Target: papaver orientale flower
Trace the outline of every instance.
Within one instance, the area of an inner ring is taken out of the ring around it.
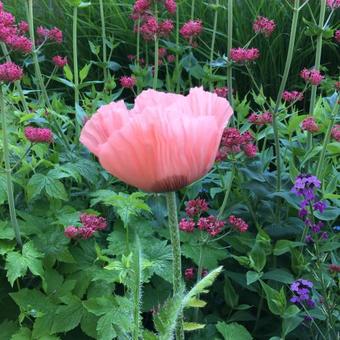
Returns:
[[[204,176],[213,166],[223,130],[233,113],[232,109],[227,100],[200,88],[193,88],[187,96],[150,90],[143,91],[136,99],[134,108],[129,111],[123,101],[115,102],[102,106],[86,123],[81,133],[80,140],[88,149],[98,157],[101,164],[112,175],[129,184],[148,192],[165,192],[174,191],[186,186]]]

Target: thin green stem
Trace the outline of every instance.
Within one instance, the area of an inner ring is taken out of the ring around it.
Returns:
[[[74,93],[75,97],[74,98],[75,106],[79,105],[79,79],[78,62],[77,41],[77,24],[78,10],[77,6],[74,6],[73,11],[73,31],[72,35],[73,51],[73,65],[74,85],[75,86]]]
[[[157,87],[158,79],[159,61],[159,40],[157,36],[155,39],[154,62],[154,72],[153,85],[153,89],[156,89]]]
[[[191,7],[191,17],[190,15],[191,19],[192,21],[194,19],[195,9],[195,2],[197,1],[193,0],[192,0]]]
[[[50,83],[50,82],[55,75],[57,71],[57,67],[55,66],[50,76],[49,77],[47,82],[46,83],[45,87],[48,88],[48,86]]]
[[[29,33],[32,44],[32,56],[35,69],[35,75],[42,94],[43,101],[45,106],[50,106],[50,102],[44,83],[39,63],[35,44],[34,26],[33,5],[33,0],[28,0],[27,17],[28,22],[29,26]]]
[[[103,63],[104,65],[103,68],[104,82],[105,84],[108,78],[107,69],[108,66],[107,63],[108,62],[107,58],[107,54],[106,35],[106,29],[105,22],[104,7],[103,0],[99,0],[100,9],[101,23],[102,44],[103,54],[102,59],[103,57]]]
[[[176,57],[175,64],[174,77],[174,81],[176,85],[176,93],[179,93],[180,91],[180,84],[179,80],[180,76],[179,54],[179,6],[177,6],[176,13]]]
[[[227,205],[228,199],[231,191],[232,185],[233,180],[235,175],[235,166],[233,161],[232,167],[232,171],[230,181],[228,184],[228,185],[223,201],[218,214],[217,217],[219,219],[220,219],[224,212]]]
[[[212,66],[214,55],[215,42],[216,38],[216,34],[218,18],[218,12],[219,0],[216,0],[216,5],[214,17],[213,31],[211,44],[210,51],[210,78],[211,76],[209,87],[211,92],[213,89],[213,84],[212,80],[213,70],[213,66]]]
[[[291,26],[291,30],[289,43],[287,56],[284,71],[279,90],[275,106],[273,113],[273,121],[274,139],[276,159],[276,168],[277,172],[276,181],[276,191],[281,191],[281,167],[280,144],[279,138],[278,119],[278,113],[282,97],[283,92],[286,86],[287,81],[292,61],[295,44],[297,27],[299,15],[300,0],[295,0],[294,3],[293,17]],[[279,204],[278,207],[279,210]]]
[[[230,58],[230,52],[232,48],[233,38],[233,0],[228,0],[228,25],[227,32],[228,36],[227,49],[227,54]],[[228,95],[228,99],[230,103],[230,104],[233,108],[233,92],[232,71],[232,65],[227,66],[227,77]]]
[[[23,90],[21,84],[19,80],[18,80],[14,83],[19,93],[22,104],[24,108],[24,110],[27,114],[29,113],[29,109]],[[11,59],[5,43],[2,42],[0,43],[2,51],[5,57],[7,62],[11,62]]]
[[[329,142],[331,134],[332,129],[337,115],[339,110],[339,105],[340,95],[337,96],[334,107],[332,111],[331,117],[323,142],[322,149],[318,163],[316,172],[316,176],[320,179],[322,179],[321,177],[323,170],[324,163],[327,146]]]
[[[316,51],[314,69],[319,70],[320,68],[322,50],[323,34],[323,28],[325,19],[326,5],[326,0],[321,0],[320,11],[319,22],[318,27],[320,30],[319,34],[317,38],[316,47]],[[315,105],[316,101],[317,85],[313,85],[311,89],[310,106],[309,110],[309,114],[312,115],[314,114]],[[313,142],[311,133],[308,133],[307,146],[308,151],[312,146]]]
[[[170,235],[172,248],[173,260],[173,294],[175,295],[179,293],[181,289],[182,283],[182,276],[181,257],[180,238],[178,225],[178,221],[176,200],[176,196],[175,192],[170,192],[166,194],[168,214],[168,219]],[[176,339],[180,340],[184,339],[183,322],[183,315],[180,315],[177,321],[176,330]]]
[[[3,148],[3,156],[5,164],[6,182],[7,190],[7,194],[11,223],[14,230],[17,243],[22,248],[22,242],[20,233],[20,229],[17,221],[16,214],[14,195],[13,187],[12,174],[9,157],[9,145],[7,133],[7,129],[6,114],[2,85],[0,85],[0,110],[2,126]]]

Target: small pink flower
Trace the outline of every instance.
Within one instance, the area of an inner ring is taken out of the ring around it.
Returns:
[[[159,30],[159,25],[157,19],[153,16],[150,15],[145,18],[143,23],[140,27],[140,32],[144,39],[147,40],[153,40],[156,36]]]
[[[44,39],[48,38],[49,34],[49,29],[46,28],[42,26],[38,26],[36,30],[37,34],[39,37]]]
[[[340,81],[336,81],[338,82],[335,82],[335,89],[336,91],[340,91]]]
[[[202,31],[203,28],[201,20],[190,20],[183,25],[180,30],[180,34],[184,37],[182,38],[189,40],[193,38],[193,37],[197,37]]]
[[[242,218],[238,218],[233,215],[230,215],[228,221],[232,226],[235,229],[242,233],[247,231],[248,229],[248,225]]]
[[[246,144],[242,146],[242,149],[247,157],[251,158],[255,157],[257,152],[257,148],[255,144],[249,143],[250,144]]]
[[[132,54],[128,54],[127,56],[128,60],[133,61],[136,57],[136,56]]]
[[[179,229],[185,232],[189,232],[190,233],[194,231],[195,227],[195,222],[191,219],[187,219],[183,218],[179,223]]]
[[[164,5],[166,9],[170,14],[174,14],[176,13],[177,5],[175,1],[173,0],[165,0],[165,1]]]
[[[229,91],[227,87],[217,87],[219,88],[215,88],[214,93],[216,93],[219,97],[226,98],[228,95]]]
[[[225,224],[225,222],[217,219],[215,216],[209,215],[211,216],[205,217],[201,217],[197,223],[198,229],[207,231],[211,236],[215,236],[219,234],[222,230]]]
[[[89,239],[95,232],[95,230],[91,228],[87,227],[81,227],[79,228],[78,229],[78,235],[83,239]]]
[[[329,8],[334,9],[340,8],[340,0],[327,0],[327,4]]]
[[[64,235],[68,238],[73,239],[77,237],[78,237],[79,233],[79,228],[78,228],[74,226],[68,226],[64,231]]]
[[[248,62],[253,61],[259,58],[260,54],[258,49],[256,48],[244,49],[246,48],[234,48],[230,50],[230,59],[237,63]]]
[[[18,24],[18,28],[21,34],[27,33],[29,30],[29,25],[26,21],[22,21]]]
[[[15,23],[15,17],[10,13],[5,11],[1,11],[0,14],[0,25],[3,26],[13,26]]]
[[[195,217],[199,216],[203,213],[208,211],[208,204],[206,200],[198,198],[198,199],[191,200],[186,203],[186,208],[185,210],[187,215],[192,218]]]
[[[49,30],[48,34],[48,38],[53,41],[54,41],[59,44],[61,44],[63,40],[63,34],[61,30],[56,27],[55,27],[50,30]]]
[[[106,229],[107,225],[107,222],[105,218],[94,215],[84,213],[80,215],[80,222],[82,223],[84,227],[93,229],[94,230],[102,230]]]
[[[273,119],[272,114],[269,112],[265,112],[261,114],[252,113],[249,117],[248,120],[249,122],[254,124],[260,126],[268,124],[271,124]]]
[[[176,56],[172,54],[169,54],[167,57],[168,64],[169,63],[174,63],[176,59]]]
[[[158,33],[159,37],[168,37],[171,33],[173,31],[174,27],[173,21],[171,19],[167,19],[159,23]]]
[[[309,132],[314,133],[319,131],[319,127],[316,122],[314,118],[315,117],[307,117],[302,121],[301,126],[302,130],[308,131]]]
[[[66,56],[64,57],[57,55],[52,58],[52,60],[55,66],[59,68],[63,68],[66,64],[67,66],[68,61]]]
[[[305,68],[300,72],[301,79],[302,77],[305,81],[310,83],[311,84],[316,86],[319,85],[324,78],[325,77],[321,75],[320,71],[313,69],[309,70]]]
[[[159,47],[158,54],[159,58],[163,58],[166,57],[167,53],[167,49],[163,47],[161,47],[160,49]]]
[[[269,19],[265,17],[259,16],[253,24],[253,29],[255,33],[261,33],[268,37],[272,34],[276,27],[276,25],[274,21]]]
[[[329,267],[329,271],[335,273],[339,273],[340,271],[340,265],[334,264],[330,264]]]
[[[0,64],[0,82],[10,83],[21,79],[23,75],[23,71],[21,67],[12,62],[5,62],[7,63]]]
[[[122,76],[120,79],[120,83],[123,88],[125,88],[132,89],[136,84],[136,80],[135,78],[130,76]]]
[[[340,43],[340,30],[337,30],[335,33],[334,37],[337,42]]]
[[[135,18],[138,19],[138,17],[142,15],[147,11],[148,11],[151,5],[151,1],[149,0],[136,0],[136,1],[133,7],[133,15],[137,17]]]
[[[51,143],[53,140],[53,136],[52,131],[48,128],[38,128],[30,126],[29,126],[24,129],[25,138],[26,137],[29,141],[34,142],[47,143]]]
[[[289,102],[302,101],[304,97],[303,98],[303,93],[298,91],[291,91],[291,92],[286,90],[286,91],[283,92],[282,97],[284,101]]]
[[[25,53],[30,53],[32,50],[32,44],[31,40],[24,36],[15,35],[11,35],[6,41],[6,43],[14,50],[19,51]]]
[[[185,269],[184,275],[185,279],[185,280],[190,281],[194,279],[195,273],[195,269],[191,267],[192,268],[189,268]]]
[[[331,134],[332,138],[339,142],[340,142],[340,124],[335,125],[332,129],[331,132]]]

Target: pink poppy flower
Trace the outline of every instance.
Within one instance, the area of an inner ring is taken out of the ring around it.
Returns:
[[[129,184],[148,192],[165,192],[174,191],[186,186],[204,176],[213,166],[223,131],[233,112],[227,100],[216,95],[205,91],[201,88],[193,88],[187,96],[150,90],[143,91],[136,99],[134,108],[129,111],[123,101],[115,102],[101,107],[86,123],[81,133],[80,140],[88,149],[98,157],[101,164],[112,175]]]

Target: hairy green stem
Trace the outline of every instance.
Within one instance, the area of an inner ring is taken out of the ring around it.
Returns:
[[[290,37],[287,56],[286,59],[285,67],[278,94],[275,106],[273,113],[273,121],[274,139],[276,159],[276,168],[277,172],[276,181],[276,191],[281,191],[281,166],[280,143],[279,139],[278,118],[278,113],[282,97],[283,92],[286,86],[287,81],[292,61],[295,44],[297,27],[298,20],[299,16],[299,12],[300,0],[295,0],[294,3],[293,17],[291,27]]]
[[[20,80],[18,80],[14,83],[19,93],[22,104],[24,108],[24,110],[28,115],[29,111],[29,108],[21,85]],[[5,57],[7,62],[11,62],[11,59],[5,43],[2,42],[0,43],[2,51]]]
[[[315,61],[314,68],[319,71],[320,67],[322,50],[323,34],[323,28],[325,19],[326,5],[326,0],[321,0],[320,11],[319,22],[318,27],[320,30],[319,34],[317,38],[316,49]],[[314,114],[315,104],[316,101],[317,85],[313,85],[311,89],[310,106],[309,110],[309,114],[312,115]],[[309,150],[312,146],[313,142],[312,139],[312,135],[309,131],[308,135],[307,144],[307,149]]]
[[[322,147],[322,149],[318,162],[316,173],[316,177],[318,177],[321,181],[321,177],[323,170],[324,163],[327,146],[329,142],[331,134],[332,129],[337,115],[339,110],[339,107],[340,95],[338,95],[333,109],[331,114],[331,118],[325,135]]]
[[[75,86],[74,93],[75,97],[74,98],[75,106],[79,105],[79,79],[78,62],[77,41],[77,24],[78,10],[77,6],[74,6],[73,11],[73,29],[72,33],[73,53],[73,65],[74,85]]]
[[[170,235],[172,248],[173,260],[173,293],[174,295],[179,293],[181,289],[182,281],[181,255],[180,242],[180,238],[178,225],[178,221],[176,200],[176,196],[175,192],[166,192],[166,197],[168,213],[168,219]],[[183,322],[183,315],[180,315],[177,321],[176,330],[176,339],[180,340],[184,339]]]
[[[11,223],[14,230],[17,243],[22,248],[22,242],[20,233],[20,229],[17,221],[16,214],[14,195],[12,177],[12,173],[10,165],[9,156],[9,145],[7,133],[6,113],[4,100],[3,96],[3,92],[2,85],[0,85],[0,110],[2,127],[3,147],[3,156],[5,164],[6,182],[8,203],[9,207],[10,217]]]
[[[42,93],[43,100],[45,106],[50,106],[50,102],[43,79],[38,59],[35,43],[34,25],[33,6],[33,0],[28,0],[27,16],[27,20],[29,25],[29,33],[32,44],[32,56],[35,69],[35,75],[38,82],[38,84]]]
[[[106,29],[105,22],[104,7],[103,0],[99,0],[100,9],[101,23],[102,44],[103,54],[102,56],[104,65],[103,70],[104,80],[105,84],[108,78],[108,72],[107,74],[108,67],[107,62],[108,62],[107,58],[107,54],[106,35]]]
[[[134,320],[133,335],[133,340],[137,340],[140,339],[141,318],[140,315],[141,304],[142,286],[143,281],[142,272],[142,255],[139,238],[136,236],[136,253],[135,259],[136,263],[134,263],[134,269],[135,282],[133,290],[133,315]]]
[[[232,48],[233,30],[233,0],[229,0],[228,3],[228,25],[227,32],[228,36],[227,49],[227,54],[230,59],[230,52]],[[233,107],[233,93],[232,72],[232,67],[230,64],[227,68],[227,77],[228,95],[228,99],[231,106]]]
[[[213,31],[211,44],[210,53],[210,78],[211,76],[209,87],[211,92],[213,89],[213,84],[212,80],[213,70],[212,61],[213,63],[214,52],[216,36],[217,25],[218,17],[218,12],[219,0],[216,0],[215,6],[216,5],[214,16]]]

